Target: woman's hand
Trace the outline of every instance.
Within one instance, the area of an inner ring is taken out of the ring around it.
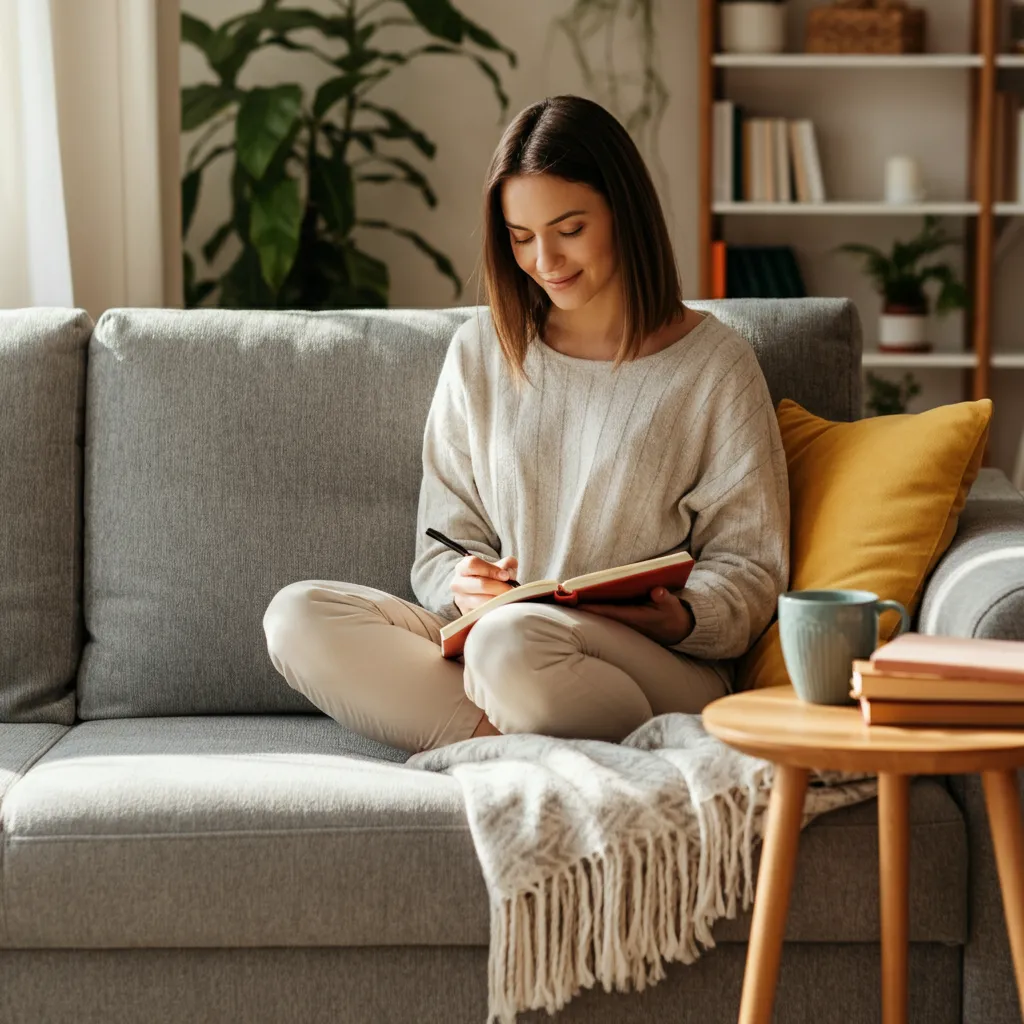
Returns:
[[[690,634],[694,627],[694,619],[688,607],[662,587],[651,590],[650,603],[639,605],[582,602],[577,606],[583,610],[617,620],[637,630],[660,644],[671,646],[680,642]]]
[[[475,556],[466,556],[457,564],[451,584],[454,603],[463,615],[494,597],[513,588],[504,580],[515,579],[519,561],[513,556],[506,556],[494,564]]]

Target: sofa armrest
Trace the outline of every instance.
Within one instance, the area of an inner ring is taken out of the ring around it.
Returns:
[[[971,490],[961,516],[954,540],[927,581],[918,613],[917,630],[923,633],[958,636],[1024,640],[1024,496],[1012,487],[1005,474],[995,469],[983,469]]]
[[[983,469],[970,492],[953,542],[928,580],[918,615],[917,629],[924,633],[1000,639],[1024,640],[1024,499],[1000,470]],[[950,786],[964,814],[968,837],[968,942],[964,950],[962,991],[964,1024],[1019,1024],[1021,1017],[982,785],[979,775],[951,777]],[[1024,775],[1019,775],[1022,811],[1024,807]]]

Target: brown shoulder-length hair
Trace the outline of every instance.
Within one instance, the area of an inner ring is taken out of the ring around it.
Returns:
[[[623,334],[614,365],[637,358],[645,337],[670,322],[682,307],[679,274],[659,199],[642,157],[624,127],[599,104],[577,96],[563,95],[542,100],[522,110],[506,129],[493,156],[486,181],[484,199],[483,278],[496,332],[506,361],[517,380],[525,379],[524,362],[531,337],[541,335],[551,304],[549,297],[516,263],[502,209],[502,187],[506,179],[517,175],[548,174],[589,186],[604,196],[611,210],[618,268],[622,285],[625,312]]]

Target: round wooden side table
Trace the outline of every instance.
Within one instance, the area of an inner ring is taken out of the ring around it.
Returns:
[[[878,773],[878,819],[880,864],[881,988],[883,1024],[903,1024],[907,1017],[909,782],[913,775],[981,773],[1020,1002],[1024,1014],[1024,836],[1015,769],[1024,767],[1024,730],[917,728],[865,725],[858,708],[816,705],[800,701],[789,686],[748,691],[718,699],[703,709],[703,725],[708,732],[743,752],[774,762],[776,768],[758,877],[739,1016],[739,1024],[768,1024],[771,1020],[809,769]]]

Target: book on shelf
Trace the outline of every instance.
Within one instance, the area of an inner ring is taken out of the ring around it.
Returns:
[[[693,558],[686,551],[676,551],[659,557],[588,573],[562,581],[540,580],[524,583],[500,594],[443,626],[440,631],[442,655],[446,658],[457,658],[462,652],[471,629],[480,618],[492,611],[505,605],[528,601],[555,603],[573,606],[588,603],[641,603],[649,599],[650,591],[659,586],[671,591],[683,589],[694,564]]]
[[[1005,703],[875,700],[861,696],[859,701],[863,719],[869,725],[922,726],[992,728],[1024,728],[1024,703]]]
[[[764,246],[732,245],[719,241],[712,244],[712,298],[802,298],[808,295],[793,248],[785,245]]]
[[[790,120],[779,117],[747,117],[740,106],[728,99],[714,102],[712,120],[712,190],[714,203],[737,201],[764,203],[824,202],[826,196],[814,125],[808,119]]]
[[[980,638],[941,636],[907,632],[880,646],[871,654],[869,661],[876,670],[898,674],[917,673],[948,678],[968,678],[981,681],[1011,683],[1024,687],[1024,641],[997,640]]]

